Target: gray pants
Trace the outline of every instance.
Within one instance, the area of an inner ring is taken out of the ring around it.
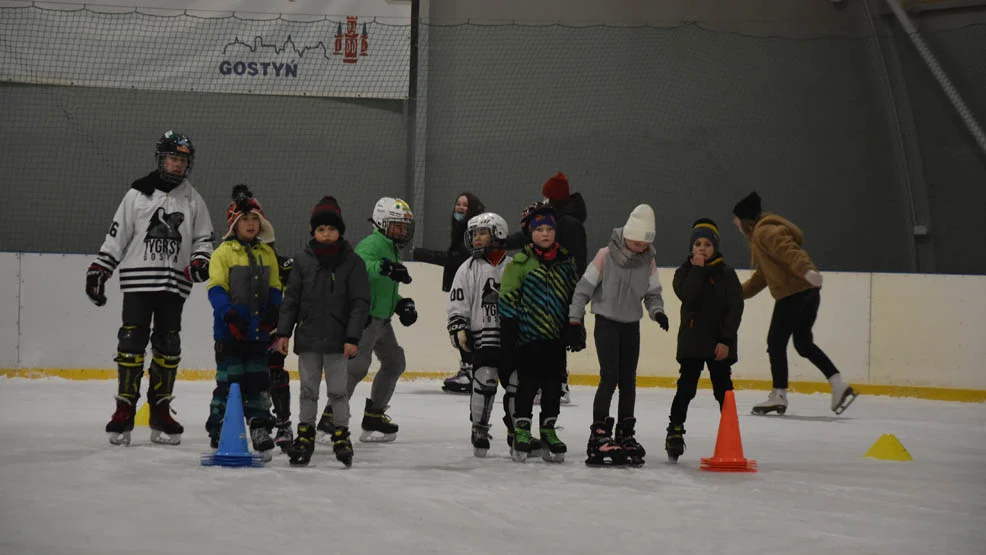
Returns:
[[[346,389],[347,381],[347,360],[342,353],[324,354],[310,352],[299,354],[299,370],[301,386],[299,397],[300,401],[299,422],[314,425],[318,414],[318,402],[320,385],[324,368],[324,374],[328,401],[332,408],[334,425],[340,427],[348,427],[350,418],[349,400]]]
[[[381,409],[387,406],[391,399],[398,380],[405,370],[406,362],[403,348],[399,345],[390,320],[371,318],[371,322],[364,330],[359,345],[359,354],[348,362],[348,394],[351,399],[357,385],[367,376],[371,362],[371,354],[376,354],[381,366],[375,376],[371,388],[370,399],[373,407]]]

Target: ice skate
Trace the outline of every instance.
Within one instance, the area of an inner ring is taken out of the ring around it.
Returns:
[[[613,440],[612,433],[615,420],[611,417],[607,417],[604,421],[593,423],[590,427],[590,436],[587,446],[587,458],[585,462],[586,466],[619,466],[626,463],[626,455],[619,443]]]
[[[851,386],[845,382],[840,372],[828,379],[832,389],[831,409],[835,414],[840,415],[850,406],[857,396],[857,394]]]
[[[391,442],[395,440],[399,427],[391,421],[390,417],[384,413],[388,407],[378,408],[373,407],[370,399],[366,399],[364,415],[362,422],[362,433],[359,439],[362,442]]]
[[[481,458],[485,458],[490,447],[490,442],[491,436],[489,432],[489,426],[486,426],[477,424],[472,426],[471,440],[474,450],[474,456]]]
[[[460,394],[471,394],[472,384],[472,364],[465,362],[460,362],[460,368],[458,372],[455,376],[446,379],[443,383],[442,390],[449,393]]]
[[[315,429],[311,424],[299,423],[296,437],[287,451],[289,458],[289,464],[292,466],[304,466],[309,464],[314,450],[314,445]]]
[[[181,441],[181,436],[183,432],[183,426],[172,418],[172,413],[177,413],[169,406],[174,396],[165,396],[155,400],[147,399],[150,404],[149,427],[151,428],[150,441],[160,444],[173,445],[179,445]]]
[[[540,428],[542,444],[542,449],[541,456],[546,462],[559,463],[564,462],[567,447],[565,443],[560,440],[557,435],[555,426],[556,418],[546,418],[544,423]]]
[[[511,457],[516,462],[526,462],[531,450],[531,436],[530,432],[531,422],[531,418],[517,418],[515,424],[515,434],[511,450]]]
[[[646,453],[644,448],[635,438],[635,427],[636,419],[633,417],[627,417],[622,419],[616,427],[616,440],[622,448],[626,457],[627,463],[633,466],[643,466]]]
[[[685,433],[684,426],[669,424],[667,431],[666,442],[665,446],[669,462],[676,463],[685,450],[685,443],[683,437]]]
[[[290,421],[278,421],[275,426],[277,430],[274,438],[274,442],[277,447],[281,449],[282,453],[287,451],[293,441],[293,434]]]
[[[567,382],[563,382],[561,385],[561,389],[560,404],[566,405],[571,403],[571,399],[569,386]]]
[[[333,451],[338,461],[342,462],[348,469],[352,466],[353,458],[353,446],[350,437],[350,432],[348,428],[340,426],[334,429],[332,434],[333,444]]]
[[[115,396],[116,402],[116,409],[112,416],[110,421],[106,424],[105,430],[109,437],[109,442],[114,445],[122,445],[129,446],[131,441],[131,433],[134,427],[134,402],[125,397],[119,396]]]
[[[752,414],[757,415],[765,415],[775,411],[780,415],[785,414],[788,404],[786,393],[786,389],[779,389],[775,388],[770,393],[767,400],[754,406],[752,410]]]
[[[251,418],[249,424],[249,431],[253,448],[256,451],[260,454],[265,462],[269,462],[273,457],[272,451],[275,446],[275,442],[267,428],[266,422],[257,418]]]
[[[322,444],[328,445],[332,445],[332,435],[334,427],[334,417],[331,404],[327,404],[322,414],[316,427],[316,434],[315,441]]]
[[[540,457],[542,452],[542,442],[538,437],[530,436],[530,456],[535,457]],[[508,432],[506,440],[512,454],[513,451],[513,444],[515,436],[515,431],[512,430]]]

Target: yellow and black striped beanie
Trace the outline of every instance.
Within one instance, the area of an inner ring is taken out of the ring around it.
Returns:
[[[703,237],[709,239],[712,243],[716,252],[719,250],[719,230],[717,225],[713,220],[706,218],[697,219],[693,224],[690,240],[689,249],[693,245],[698,238]]]

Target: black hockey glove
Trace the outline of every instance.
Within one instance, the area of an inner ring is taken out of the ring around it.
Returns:
[[[278,256],[279,277],[283,288],[286,287],[293,267],[293,258],[282,257]]]
[[[412,279],[406,267],[401,263],[392,261],[384,258],[381,262],[380,274],[389,278],[396,282],[407,284],[411,283]]]
[[[194,283],[200,283],[208,281],[209,277],[209,262],[207,259],[197,258],[192,260],[190,264],[184,270],[185,278]]]
[[[658,312],[653,315],[653,320],[658,323],[661,328],[665,331],[669,331],[669,321],[667,315],[663,312]]]
[[[249,324],[235,308],[230,308],[224,316],[224,320],[232,336],[238,340],[246,340],[248,331]]]
[[[472,352],[472,339],[471,332],[469,328],[469,322],[464,318],[458,316],[450,319],[447,327],[453,347],[465,352]]]
[[[586,344],[587,336],[585,327],[580,323],[570,323],[566,329],[564,339],[567,349],[572,352],[578,352],[586,348]]]
[[[404,298],[399,301],[396,306],[395,312],[398,316],[401,323],[405,327],[410,326],[415,323],[418,317],[414,302],[411,298]]]
[[[95,305],[99,307],[104,306],[107,300],[105,293],[105,283],[111,277],[111,272],[97,264],[91,264],[87,271],[86,278],[86,294]]]
[[[259,325],[259,329],[264,332],[269,334],[275,331],[278,324],[279,308],[276,306],[270,305],[265,311],[261,318]]]

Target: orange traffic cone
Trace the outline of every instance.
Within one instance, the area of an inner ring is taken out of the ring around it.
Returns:
[[[710,458],[702,458],[700,469],[709,471],[722,472],[757,472],[757,464],[755,460],[744,458],[737,414],[733,390],[725,391],[725,393],[714,456]]]

